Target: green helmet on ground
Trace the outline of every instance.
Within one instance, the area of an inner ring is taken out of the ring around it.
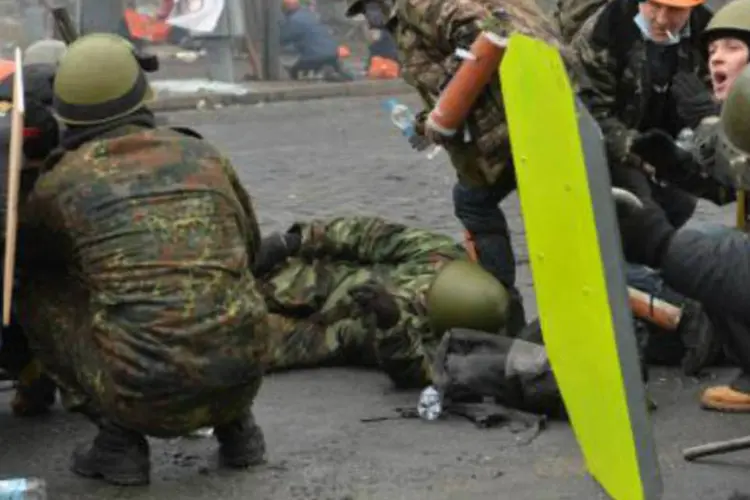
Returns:
[[[134,53],[132,44],[125,39],[116,35],[105,33],[96,33],[82,37],[69,46],[61,61],[55,78],[53,111],[59,120],[70,125],[94,125],[108,122],[127,115],[138,109],[153,98],[153,92],[143,71]]]
[[[747,66],[736,79],[732,86],[722,109],[720,121],[721,130],[729,144],[740,152],[746,155],[750,155],[750,66]]]
[[[468,261],[460,260],[449,263],[438,275],[427,293],[427,313],[432,327],[437,334],[453,328],[469,328],[494,333],[500,331],[505,325],[507,320],[510,297],[506,289],[497,279],[478,264]]]
[[[701,35],[703,42],[707,44],[718,38],[730,37],[737,38],[746,42],[750,41],[750,0],[733,0],[726,4],[714,14]]]

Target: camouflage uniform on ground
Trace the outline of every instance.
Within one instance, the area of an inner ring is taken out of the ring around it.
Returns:
[[[430,327],[426,312],[425,294],[446,263],[467,258],[463,247],[447,236],[372,217],[346,217],[295,224],[290,230],[302,236],[299,252],[263,279],[262,287],[268,305],[271,336],[269,347],[269,370],[348,364],[382,368],[400,387],[422,387],[431,381],[432,352],[441,339]],[[398,324],[386,330],[377,329],[371,318],[358,313],[356,306],[348,292],[372,280],[382,283],[395,299],[401,312]]]

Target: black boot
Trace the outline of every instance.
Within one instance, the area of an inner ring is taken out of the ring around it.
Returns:
[[[219,457],[222,465],[230,468],[243,469],[265,463],[266,444],[262,430],[255,422],[252,412],[248,412],[247,416],[224,425],[214,427],[214,434],[220,444]]]
[[[115,485],[122,486],[134,486],[145,485],[150,482],[150,456],[149,444],[143,435],[123,428],[108,422],[102,422],[99,432],[95,438],[92,445],[79,447],[74,453],[73,457],[72,472],[87,478],[98,478]]]

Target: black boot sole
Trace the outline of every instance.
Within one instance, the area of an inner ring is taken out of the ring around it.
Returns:
[[[111,484],[118,486],[145,486],[150,484],[150,479],[149,474],[136,473],[128,474],[119,473],[113,474],[106,471],[92,469],[75,464],[71,466],[71,472],[88,479],[99,479]]]

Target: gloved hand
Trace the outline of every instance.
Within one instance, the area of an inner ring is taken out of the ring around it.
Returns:
[[[619,229],[625,258],[628,262],[646,265],[655,269],[659,269],[662,256],[675,232],[674,227],[670,224],[664,211],[650,198],[640,199],[640,204],[634,203],[632,193],[619,189],[614,189],[613,193],[615,197]]]
[[[428,112],[423,110],[416,115],[414,123],[414,132],[408,139],[409,142],[412,148],[419,152],[426,150],[431,144],[431,139],[427,136],[425,124],[427,118]]]
[[[285,261],[289,257],[294,255],[299,251],[301,244],[301,236],[297,233],[281,233],[275,232],[261,240],[260,248],[255,258],[252,270],[255,277],[261,277],[272,271],[277,265]]]
[[[679,72],[673,77],[671,90],[676,106],[677,113],[680,119],[684,122],[684,126],[693,129],[697,127],[703,119],[709,116],[720,114],[720,105],[714,98],[709,88],[696,74],[687,72]]]
[[[365,315],[372,314],[375,318],[377,328],[384,330],[390,329],[396,325],[400,319],[401,315],[399,307],[394,298],[386,289],[383,285],[375,280],[369,280],[363,284],[350,289],[348,293],[361,313]]]
[[[660,129],[651,129],[635,137],[631,144],[630,150],[655,169],[657,176],[666,181],[678,182],[688,175],[692,175],[700,171],[700,166],[696,158],[689,152],[677,146],[670,135]]]

